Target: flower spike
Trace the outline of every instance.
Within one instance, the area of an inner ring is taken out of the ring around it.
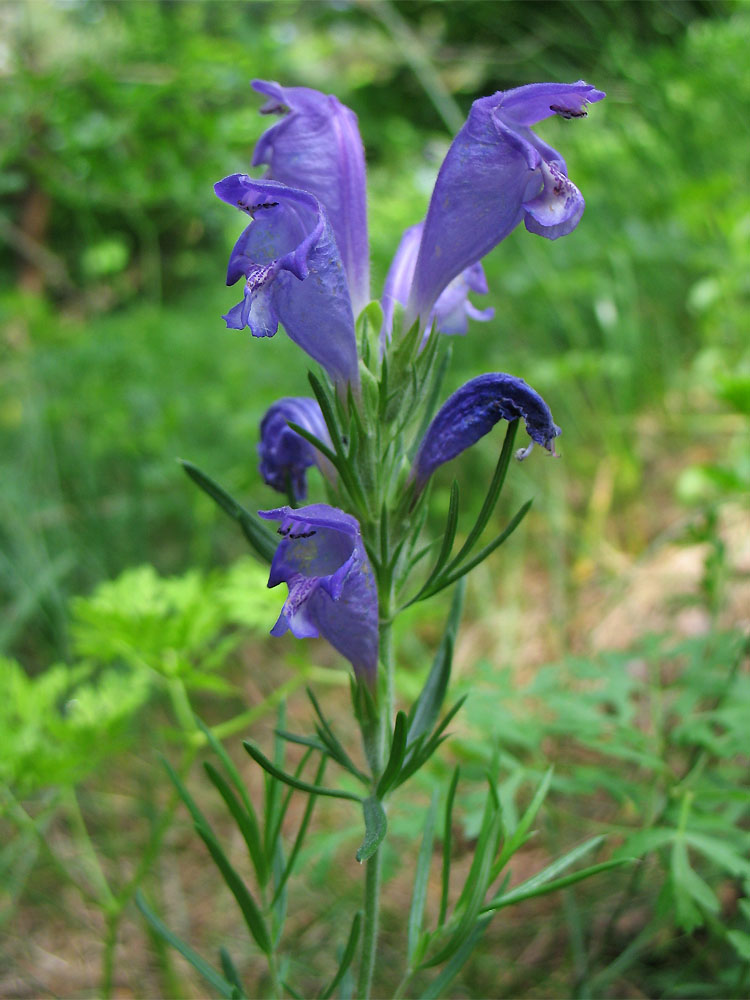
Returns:
[[[505,373],[489,373],[471,379],[455,392],[443,405],[430,424],[414,460],[412,475],[419,493],[436,468],[459,454],[487,434],[500,419],[511,420],[522,418],[530,438],[555,456],[554,439],[562,432],[554,422],[549,408],[540,395],[522,379]]]

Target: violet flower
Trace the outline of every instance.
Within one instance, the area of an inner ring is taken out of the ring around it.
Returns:
[[[231,286],[242,276],[245,280],[243,300],[223,317],[230,328],[241,329],[248,326],[255,337],[274,336],[281,321],[289,337],[325,368],[336,385],[360,386],[354,321],[347,283],[334,237],[324,211],[313,195],[270,180],[255,180],[244,174],[233,174],[218,182],[214,190],[222,200],[249,214],[253,220],[240,236],[230,256],[226,283]]]
[[[430,313],[425,332],[426,336],[434,323],[440,332],[447,334],[467,334],[469,318],[484,321],[492,320],[495,310],[491,307],[484,310],[477,309],[468,299],[469,292],[487,295],[488,287],[482,264],[476,261],[451,281],[439,296]],[[386,277],[382,299],[383,317],[383,340],[389,340],[392,333],[394,309],[397,302],[406,307],[413,279],[424,223],[421,222],[405,230]]]
[[[369,259],[367,229],[365,160],[356,114],[334,97],[306,87],[284,87],[273,81],[253,80],[252,87],[270,99],[261,109],[262,114],[283,114],[282,118],[262,135],[255,148],[252,165],[268,164],[267,177],[313,194],[322,205],[330,221],[347,278],[355,315],[369,302]]]
[[[558,152],[533,133],[529,127],[556,113],[565,118],[585,117],[587,104],[601,100],[605,94],[582,81],[571,84],[543,83],[526,85],[474,101],[468,119],[453,141],[439,172],[426,218],[407,309],[407,326],[419,315],[424,326],[438,297],[454,278],[481,259],[524,219],[527,230],[553,240],[569,233],[578,225],[584,209],[584,198],[567,176],[566,162]]]
[[[413,463],[412,474],[419,493],[435,469],[472,445],[491,430],[500,419],[511,420],[522,418],[532,441],[528,448],[518,452],[517,458],[527,457],[535,441],[555,456],[554,439],[562,432],[554,422],[549,408],[540,395],[522,379],[505,373],[488,373],[471,379],[455,392],[442,406],[428,427]]]
[[[258,451],[260,459],[259,471],[266,484],[283,493],[290,492],[296,502],[307,497],[306,469],[317,464],[326,477],[333,482],[335,478],[335,471],[329,460],[307,440],[289,426],[289,421],[296,424],[313,434],[324,444],[331,445],[329,434],[318,403],[315,399],[304,397],[287,397],[279,400],[270,407],[261,421]]]
[[[282,537],[272,562],[268,586],[274,587],[283,582],[287,583],[289,594],[271,634],[278,637],[289,630],[298,638],[323,636],[335,649],[351,662],[356,675],[372,686],[376,679],[378,655],[378,599],[374,575],[362,542],[359,524],[354,517],[326,504],[315,504],[297,509],[286,507],[258,512],[263,519],[281,521],[278,532]]]

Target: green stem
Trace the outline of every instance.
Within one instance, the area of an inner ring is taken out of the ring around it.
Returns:
[[[369,1000],[377,950],[382,864],[382,846],[366,863],[366,873],[364,895],[364,919],[361,957],[357,995],[362,1000]],[[386,747],[394,712],[394,668],[392,622],[392,596],[390,582],[386,596],[381,594],[381,608],[386,612],[380,627],[380,663],[385,672],[385,707],[381,714],[378,771],[372,778],[377,779],[384,766]]]

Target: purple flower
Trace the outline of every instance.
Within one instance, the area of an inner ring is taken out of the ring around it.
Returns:
[[[260,109],[263,114],[281,113],[283,117],[262,135],[256,146],[252,165],[268,164],[267,177],[313,194],[323,206],[331,225],[347,277],[355,315],[369,302],[369,258],[367,232],[365,161],[356,115],[336,98],[305,87],[282,87],[276,82],[256,80],[252,84],[255,90],[267,96],[270,100]]]
[[[287,397],[279,400],[271,406],[262,419],[260,427],[261,439],[257,449],[260,459],[259,471],[266,484],[283,493],[290,491],[296,502],[307,496],[306,469],[316,463],[332,482],[335,478],[335,471],[328,460],[309,442],[290,427],[288,422],[293,422],[311,433],[324,443],[330,446],[330,438],[319,405],[315,399],[303,397]]]
[[[549,408],[542,398],[523,379],[504,373],[488,373],[471,379],[455,392],[443,405],[430,424],[415,458],[412,473],[417,485],[417,492],[421,491],[434,470],[472,445],[491,430],[500,419],[511,420],[522,418],[532,442],[528,448],[518,453],[519,458],[526,457],[535,441],[554,455],[554,438],[560,435],[561,430],[554,422]]]
[[[282,537],[272,562],[268,586],[274,587],[283,582],[287,583],[289,594],[271,634],[278,637],[289,630],[298,638],[322,636],[352,664],[356,675],[373,685],[377,672],[378,650],[378,601],[374,575],[363,545],[359,525],[354,517],[326,504],[313,504],[296,510],[287,506],[257,513],[264,519],[281,521],[278,532]]]
[[[494,308],[479,310],[468,299],[469,292],[487,295],[488,289],[483,267],[476,261],[451,281],[439,296],[430,313],[426,333],[435,324],[440,332],[448,334],[467,334],[469,318],[484,321],[490,320],[494,315]],[[424,222],[421,222],[405,230],[387,275],[382,300],[384,321],[383,325],[384,339],[391,339],[394,309],[396,303],[406,306],[417,260]]]
[[[255,337],[274,336],[280,321],[291,339],[323,366],[336,384],[359,386],[358,360],[352,307],[341,260],[328,220],[317,199],[309,193],[288,187],[275,181],[255,180],[244,174],[234,174],[218,182],[214,190],[221,199],[249,214],[253,220],[239,238],[230,256],[226,284],[232,285],[241,277],[245,278],[244,299],[224,317],[229,328],[240,329],[248,326]]]
[[[572,84],[538,83],[498,93],[475,101],[466,122],[454,140],[441,167],[427,213],[407,309],[407,324],[420,315],[424,326],[435,302],[451,280],[481,259],[523,220],[528,230],[551,239],[570,233],[577,226],[584,209],[584,198],[567,176],[566,163],[560,154],[533,133],[529,127],[554,114],[567,118],[585,117],[587,104],[601,100],[606,95],[582,81]]]

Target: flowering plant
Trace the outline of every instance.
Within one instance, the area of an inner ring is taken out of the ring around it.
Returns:
[[[242,282],[242,298],[223,317],[230,328],[249,329],[254,338],[274,337],[278,325],[323,371],[310,374],[311,398],[281,398],[263,418],[260,437],[260,473],[268,486],[286,496],[286,505],[252,515],[200,470],[186,463],[186,470],[240,525],[257,555],[270,564],[269,588],[285,583],[289,592],[270,634],[325,638],[352,666],[352,706],[361,731],[366,767],[357,764],[310,692],[317,720],[314,737],[279,731],[279,739],[304,746],[320,760],[313,780],[289,772],[250,741],[244,746],[272,787],[282,783],[308,795],[308,809],[288,861],[279,854],[280,822],[267,801],[266,834],[261,837],[256,811],[232,771],[228,780],[208,770],[246,840],[261,896],[258,903],[199,816],[198,829],[243,913],[252,937],[269,962],[271,990],[277,996],[288,990],[279,976],[277,950],[281,921],[277,905],[307,828],[313,804],[320,795],[352,800],[361,808],[365,832],[355,858],[366,865],[363,914],[355,914],[336,976],[319,994],[331,997],[353,964],[357,969],[357,996],[370,997],[376,964],[382,851],[388,797],[430,759],[461,703],[443,713],[466,574],[507,540],[531,507],[526,503],[495,538],[476,550],[504,486],[521,420],[531,442],[515,454],[524,459],[536,443],[553,455],[560,430],[543,398],[519,376],[496,371],[476,375],[439,406],[446,361],[444,334],[466,334],[470,320],[488,322],[493,314],[468,299],[489,291],[480,260],[523,221],[528,232],[554,240],[575,230],[585,206],[561,155],[531,130],[550,115],[577,119],[605,95],[584,82],[531,84],[476,100],[441,165],[426,216],[402,234],[379,301],[370,301],[365,162],[355,114],[336,99],[310,89],[257,80],[252,86],[268,99],[261,112],[281,116],[259,139],[252,163],[268,167],[263,178],[234,173],[215,184],[216,195],[251,219],[231,251],[226,283]],[[451,907],[450,820],[459,775],[456,769],[445,799],[442,888],[437,925],[423,926],[437,802],[428,812],[417,867],[400,995],[437,966],[444,966],[425,996],[444,991],[498,909],[585,877],[609,863],[560,876],[596,844],[584,844],[520,887],[495,886],[513,853],[524,843],[550,780],[547,776],[526,814],[512,830],[505,827],[495,786],[490,784],[473,864]],[[459,486],[454,482],[443,537],[422,544],[432,473],[487,435],[501,419],[507,424],[499,459],[478,518],[454,553],[460,511]],[[392,625],[399,611],[448,587],[456,587],[446,629],[421,692],[409,710],[396,710]],[[225,996],[242,995],[242,987],[227,958],[222,973],[196,965]],[[306,505],[308,472],[318,468],[327,500]],[[343,784],[323,785],[323,771],[330,761],[344,770]],[[277,522],[277,541],[264,525]],[[195,818],[195,804],[178,784]]]

